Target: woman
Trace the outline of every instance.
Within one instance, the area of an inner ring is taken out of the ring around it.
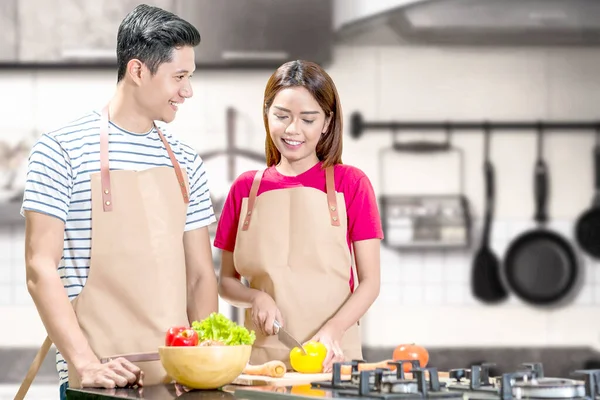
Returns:
[[[267,169],[242,173],[233,183],[225,203],[218,225],[214,245],[223,250],[219,289],[222,298],[234,305],[247,308],[245,322],[246,328],[255,330],[257,337],[250,362],[256,364],[276,359],[289,364],[289,350],[275,337],[274,320],[300,341],[317,340],[329,349],[322,368],[326,372],[331,371],[334,362],[362,358],[359,320],[378,296],[380,285],[380,241],[383,237],[377,204],[371,183],[362,170],[342,164],[342,115],[339,97],[333,81],[319,65],[304,61],[293,61],[282,65],[270,78],[265,89],[263,116],[266,132],[266,149]],[[248,287],[240,283],[240,276],[248,280]],[[357,270],[353,271],[352,248]],[[360,284],[355,290],[355,272]]]

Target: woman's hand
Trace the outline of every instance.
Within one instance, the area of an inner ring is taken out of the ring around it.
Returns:
[[[252,301],[252,319],[256,328],[261,331],[263,335],[271,335],[275,334],[274,321],[277,320],[281,326],[285,326],[280,312],[275,302],[270,295],[262,291],[258,291]]]
[[[344,355],[340,345],[344,333],[342,330],[331,324],[325,324],[313,337],[311,340],[320,342],[326,346],[327,350],[327,354],[323,364],[323,372],[328,373],[332,371],[334,362],[344,362]]]

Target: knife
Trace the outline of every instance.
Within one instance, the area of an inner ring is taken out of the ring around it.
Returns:
[[[297,346],[305,355],[307,354],[301,343],[292,336],[285,330],[276,319],[274,322],[275,333],[277,334],[280,341],[289,348],[292,349]]]

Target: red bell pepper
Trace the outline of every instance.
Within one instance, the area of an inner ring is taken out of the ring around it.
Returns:
[[[180,326],[178,327],[173,327],[168,330],[166,334],[165,341],[165,346],[197,346],[199,341],[198,333],[190,327]]]

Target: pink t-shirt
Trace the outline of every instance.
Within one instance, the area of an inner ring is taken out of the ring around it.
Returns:
[[[348,223],[347,240],[350,251],[352,251],[351,242],[375,238],[382,239],[383,235],[380,217],[376,198],[370,180],[360,169],[349,165],[339,164],[334,166],[335,190],[344,194]],[[232,252],[234,250],[241,207],[243,198],[248,197],[256,170],[243,173],[233,182],[219,219],[214,243],[215,247]],[[269,190],[289,188],[300,186],[312,187],[326,192],[325,170],[321,168],[322,163],[320,162],[299,176],[286,176],[281,174],[273,167],[268,168],[263,175],[257,196]],[[350,286],[354,290],[354,281],[351,273]]]

